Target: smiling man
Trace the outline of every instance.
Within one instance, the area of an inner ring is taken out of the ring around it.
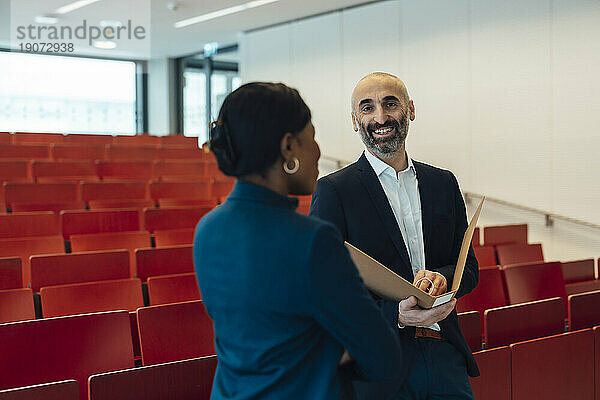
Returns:
[[[415,120],[415,107],[403,82],[395,76],[385,73],[373,73],[360,80],[352,93],[351,114],[354,130],[359,133],[366,149],[358,161],[341,170],[320,179],[312,200],[310,214],[336,224],[345,240],[367,253],[407,280],[433,295],[444,293],[452,280],[467,222],[464,202],[456,179],[452,173],[411,159],[404,148],[411,120]],[[360,399],[400,399],[425,400],[474,399],[467,377],[479,375],[477,366],[460,330],[453,302],[428,310],[419,309],[413,297],[399,303],[376,298],[389,324],[397,327],[401,342],[410,361],[397,368],[408,368],[405,372],[406,379],[392,386],[379,384],[355,383]],[[467,260],[460,288],[456,297],[461,297],[474,289],[478,282],[478,264],[471,247]]]

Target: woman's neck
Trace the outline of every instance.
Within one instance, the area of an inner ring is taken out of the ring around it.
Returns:
[[[266,188],[279,194],[283,196],[289,196],[289,191],[286,182],[280,174],[276,174],[271,171],[267,171],[264,177],[259,174],[253,174],[244,176],[239,178],[240,181],[249,183]]]

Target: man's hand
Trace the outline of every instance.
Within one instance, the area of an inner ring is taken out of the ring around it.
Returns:
[[[417,304],[417,299],[413,296],[399,302],[399,312],[398,321],[401,326],[409,326],[428,327],[446,318],[454,308],[456,304],[456,299],[453,299],[446,303],[429,309],[422,309]]]
[[[447,283],[445,278],[442,274],[435,272],[427,270],[420,270],[416,275],[413,284],[414,285],[425,292],[433,296],[439,295],[445,293],[447,289]]]

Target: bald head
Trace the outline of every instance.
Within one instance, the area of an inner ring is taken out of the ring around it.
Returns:
[[[372,100],[374,95],[380,94],[385,92],[388,95],[394,96],[406,104],[409,102],[409,96],[405,84],[397,77],[391,74],[383,72],[374,72],[362,78],[356,85],[352,93],[351,102],[352,113],[356,112],[356,107],[362,102],[370,99]]]

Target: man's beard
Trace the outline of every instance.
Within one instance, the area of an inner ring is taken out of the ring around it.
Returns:
[[[366,147],[376,155],[383,158],[391,157],[402,148],[408,133],[410,118],[410,112],[408,112],[400,122],[391,118],[387,120],[383,125],[376,122],[372,122],[365,127],[361,123],[359,131],[362,140]],[[387,127],[390,127],[394,128],[394,133],[390,136],[379,138],[375,136],[373,132],[378,129]]]

